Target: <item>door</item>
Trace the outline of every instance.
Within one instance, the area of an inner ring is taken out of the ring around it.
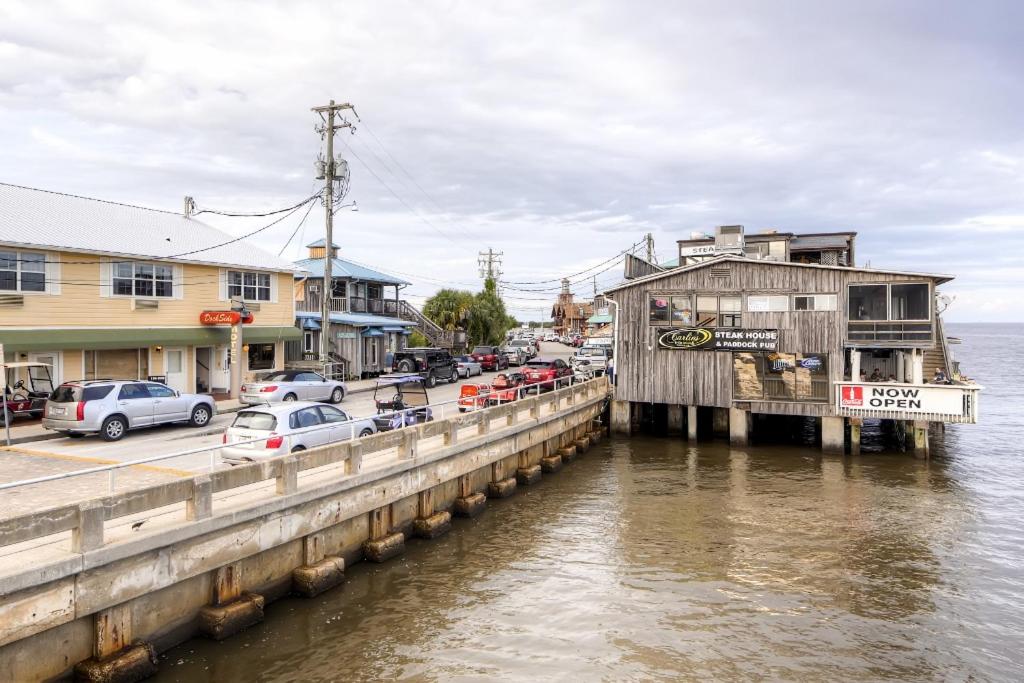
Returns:
[[[166,378],[167,386],[180,392],[187,392],[187,370],[185,360],[186,350],[183,348],[165,348],[164,353],[164,374]]]
[[[146,388],[152,400],[153,410],[153,424],[188,420],[189,399],[178,396],[175,391],[166,386],[155,383],[147,383]]]
[[[349,416],[343,411],[331,406],[320,406],[319,408],[324,423],[332,426],[327,430],[329,433],[329,442],[335,442],[350,439],[355,425],[350,420]]]
[[[45,353],[28,353],[29,362],[36,362],[46,364],[49,368],[27,368],[26,384],[28,389],[39,392],[47,392],[52,393],[53,389],[62,383],[62,376],[61,357],[59,352],[49,352]]]
[[[152,425],[154,417],[154,410],[153,401],[144,383],[126,383],[121,386],[118,396],[117,403],[118,411],[125,415],[131,427]]]
[[[214,363],[213,347],[195,347],[195,381],[197,393],[212,393],[212,382]]]
[[[291,448],[293,449],[297,446],[302,446],[307,449],[313,448],[327,443],[330,436],[330,429],[323,426],[323,421],[320,413],[316,407],[309,407],[298,410],[290,415],[289,422],[290,426],[295,432],[291,438]]]
[[[296,390],[302,400],[322,400],[326,398],[327,384],[320,375],[312,372],[302,372],[297,375],[295,380]]]

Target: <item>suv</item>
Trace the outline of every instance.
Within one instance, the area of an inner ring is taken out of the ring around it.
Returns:
[[[128,430],[160,424],[186,422],[195,427],[202,427],[208,425],[216,411],[215,402],[210,395],[180,393],[163,384],[137,380],[95,380],[63,383],[55,389],[47,402],[42,423],[44,428],[77,437],[96,432],[106,441],[119,441]]]
[[[427,388],[433,388],[439,380],[445,380],[455,384],[459,379],[458,367],[456,362],[447,350],[437,348],[415,347],[395,352],[392,364],[392,372],[411,373],[417,373],[424,379]]]
[[[497,346],[477,346],[472,349],[471,356],[473,360],[481,364],[483,370],[488,371],[498,371],[509,368],[508,358],[501,351]]]

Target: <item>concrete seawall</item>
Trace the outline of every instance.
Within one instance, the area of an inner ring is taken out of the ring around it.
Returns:
[[[341,582],[346,565],[365,559],[382,561],[400,552],[408,536],[432,537],[447,530],[453,513],[471,516],[483,509],[487,497],[503,497],[538,478],[585,447],[607,396],[607,381],[597,379],[510,404],[259,463],[0,521],[0,680],[37,680],[72,673],[90,680],[136,680],[154,671],[154,654],[201,632],[218,639],[260,619],[265,602],[293,592],[312,596]]]

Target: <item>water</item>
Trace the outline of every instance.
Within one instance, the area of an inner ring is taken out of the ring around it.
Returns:
[[[1024,509],[1020,390],[1024,385],[1023,325],[948,326],[965,341],[957,352],[968,372],[984,385],[982,425],[951,427],[933,442],[933,457],[927,462],[901,454],[868,454],[858,458],[823,456],[816,449],[777,445],[734,451],[719,443],[691,448],[679,440],[642,437],[605,442],[555,476],[504,501],[492,501],[478,520],[457,521],[451,534],[434,542],[411,541],[404,556],[384,565],[359,564],[349,569],[346,585],[314,600],[287,599],[268,606],[266,622],[222,643],[194,639],[162,656],[160,681],[447,680],[494,678],[522,680],[794,680],[1020,680],[1024,675]]]

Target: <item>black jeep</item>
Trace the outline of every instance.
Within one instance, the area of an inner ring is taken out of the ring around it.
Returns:
[[[423,378],[428,388],[433,388],[439,380],[445,380],[455,384],[459,379],[458,368],[456,362],[447,350],[436,348],[416,347],[405,349],[395,352],[392,364],[392,371],[402,373],[417,373]]]

